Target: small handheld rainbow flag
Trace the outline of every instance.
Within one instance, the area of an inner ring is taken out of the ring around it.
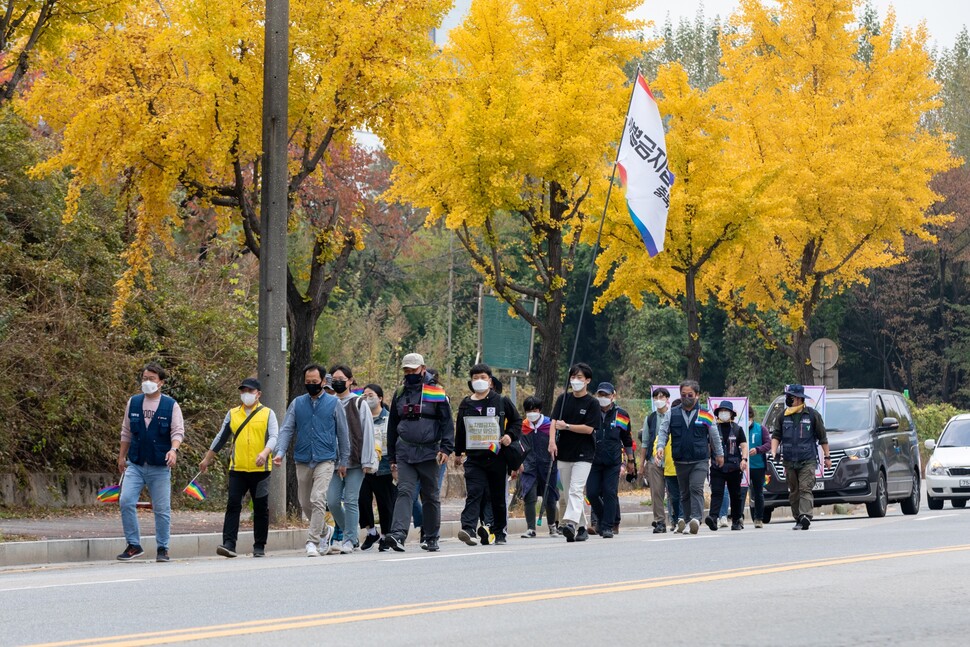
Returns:
[[[697,424],[705,424],[709,426],[715,425],[715,419],[713,415],[708,411],[703,409],[699,409],[696,420]]]
[[[501,447],[499,443],[493,442],[489,444],[489,448],[488,449],[494,453],[497,454],[499,453]]]
[[[204,501],[207,496],[202,486],[195,480],[202,474],[199,472],[183,490],[183,493],[198,501]]]
[[[364,388],[354,388],[356,389],[352,389],[351,393],[356,396],[362,396],[364,392]]]
[[[628,431],[630,427],[630,417],[625,413],[621,412],[617,412],[615,420],[615,425],[624,431]]]
[[[120,501],[121,483],[108,486],[99,490],[97,494],[97,500],[101,503],[112,503]]]
[[[424,384],[422,392],[422,400],[431,403],[443,403],[447,402],[447,397],[444,388],[438,385]]]

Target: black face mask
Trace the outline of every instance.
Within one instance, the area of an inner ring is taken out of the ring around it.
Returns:
[[[682,407],[689,410],[693,407],[696,401],[696,398],[684,397],[682,395],[681,402]]]
[[[342,393],[346,392],[347,388],[347,384],[346,380],[334,379],[332,383],[333,390],[337,393]]]
[[[419,374],[408,374],[404,376],[404,381],[406,385],[413,386],[421,384],[423,380],[423,375]]]
[[[795,404],[795,400],[794,396],[790,395],[786,395],[785,399],[785,403],[787,407],[793,407]]]
[[[321,393],[323,389],[323,385],[318,383],[306,383],[305,386],[306,391],[310,396],[315,397]]]

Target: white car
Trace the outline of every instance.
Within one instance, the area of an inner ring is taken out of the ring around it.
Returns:
[[[964,508],[970,496],[970,414],[961,414],[950,419],[944,429],[939,441],[926,440],[924,444],[926,448],[933,451],[926,468],[926,488],[929,509],[941,510],[945,500],[950,500],[953,508]]]

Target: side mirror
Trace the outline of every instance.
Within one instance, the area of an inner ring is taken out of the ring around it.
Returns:
[[[898,429],[899,423],[897,419],[892,417],[883,417],[881,429],[884,430],[889,430]]]
[[[931,450],[935,450],[936,446],[936,441],[933,439],[927,439],[924,443],[924,447],[928,450],[933,451]]]

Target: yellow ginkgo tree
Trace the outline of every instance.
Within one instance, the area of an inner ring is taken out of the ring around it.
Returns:
[[[733,262],[722,264],[716,293],[736,322],[751,326],[794,361],[798,378],[805,383],[813,378],[808,360],[812,319],[823,299],[865,279],[867,270],[902,262],[905,254],[904,241],[907,233],[930,241],[929,226],[946,222],[946,216],[931,215],[928,208],[939,199],[930,186],[934,176],[959,164],[948,150],[948,137],[925,127],[927,113],[938,106],[939,85],[932,78],[933,62],[926,49],[926,30],[905,31],[895,40],[895,17],[890,11],[878,35],[869,36],[870,57],[858,57],[860,32],[855,19],[861,3],[854,0],[782,0],[770,6],[756,0],[741,0],[740,8],[722,37],[722,83],[717,90],[723,103],[744,172],[758,178],[778,174],[767,194],[788,202],[789,210],[760,212],[757,221],[745,231],[745,243]],[[763,314],[773,312],[791,335],[779,335]]]
[[[135,0],[124,4],[124,13],[109,28],[81,24],[42,60],[44,75],[38,79],[21,109],[27,118],[60,133],[61,150],[37,169],[38,174],[68,168],[72,173],[67,218],[83,188],[92,185],[108,190],[120,189],[121,201],[133,223],[132,241],[126,253],[128,270],[119,281],[114,321],[121,323],[126,303],[139,277],[151,285],[151,262],[157,239],[168,242],[186,214],[215,213],[221,232],[232,234],[255,255],[260,253],[261,130],[264,3],[227,0]],[[290,146],[289,190],[291,239],[303,254],[289,263],[287,302],[291,336],[290,388],[302,390],[302,367],[310,358],[314,328],[349,251],[360,246],[365,225],[362,205],[341,203],[323,166],[332,168],[355,156],[345,151],[355,128],[380,129],[401,98],[412,91],[413,68],[435,52],[428,32],[440,22],[448,0],[422,0],[361,2],[357,0],[290,0],[289,114]],[[352,188],[360,189],[353,173],[342,174]]]
[[[443,219],[469,254],[482,279],[518,315],[534,326],[541,337],[536,395],[551,404],[562,347],[564,288],[574,261],[583,228],[604,204],[591,196],[602,196],[609,176],[609,166],[623,122],[628,93],[623,66],[645,48],[627,14],[639,4],[638,0],[516,0],[474,0],[465,24],[449,33],[450,42],[425,73],[423,81],[398,115],[387,141],[390,156],[396,163],[392,196],[429,211],[429,223]],[[539,315],[533,315],[532,298],[543,304]]]

